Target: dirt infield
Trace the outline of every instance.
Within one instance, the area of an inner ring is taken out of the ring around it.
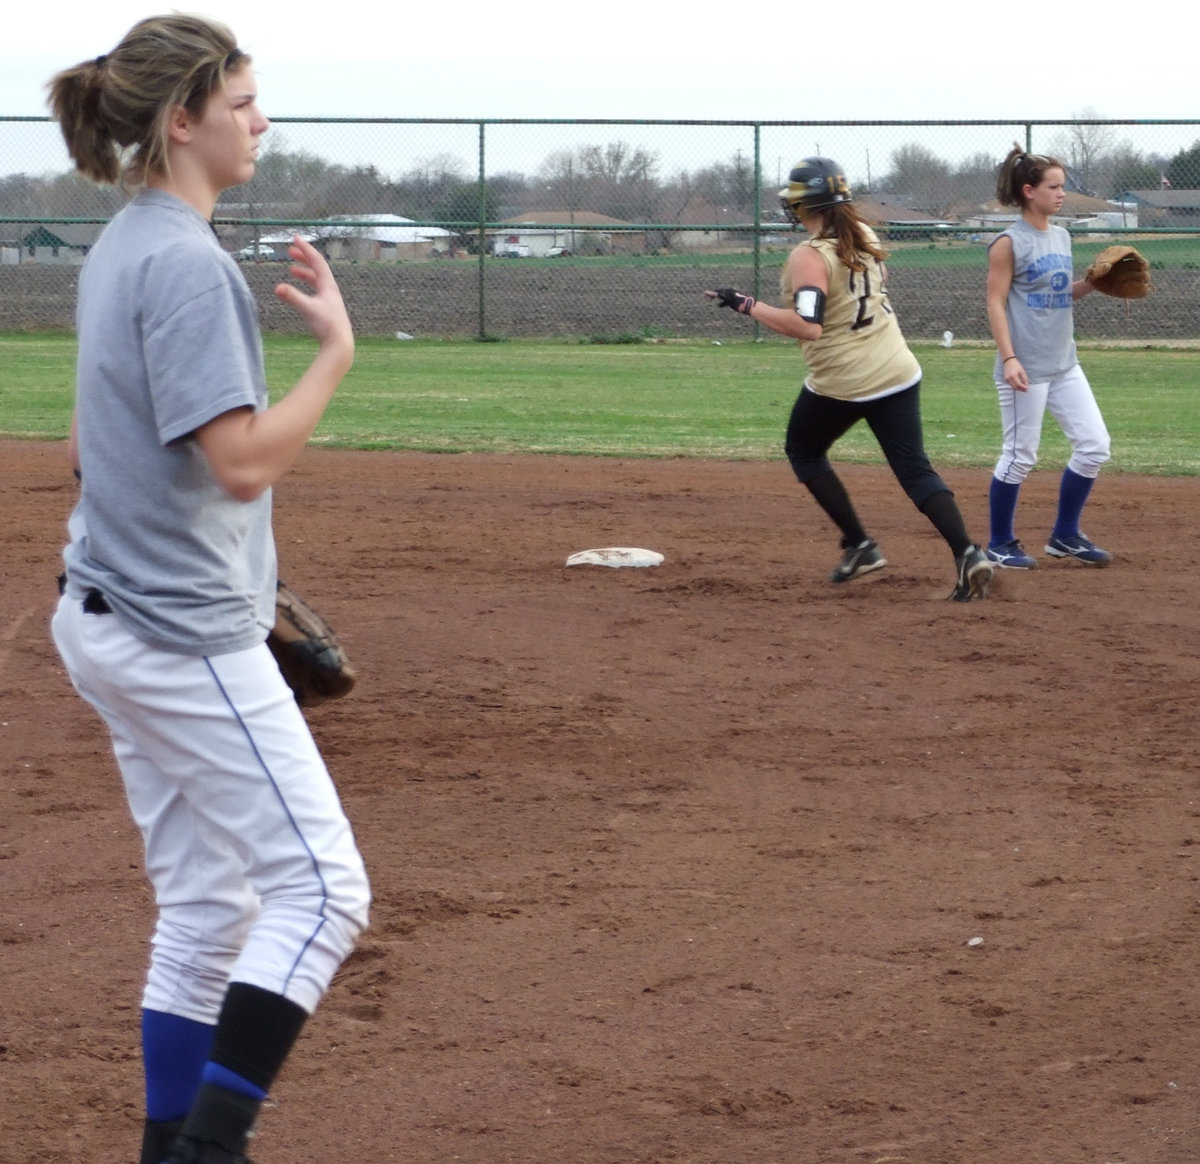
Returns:
[[[1087,530],[1116,554],[1109,570],[1046,561],[1031,575],[1006,575],[990,603],[948,604],[949,555],[882,469],[850,468],[845,475],[891,566],[846,588],[827,584],[837,545],[783,465],[309,451],[276,495],[283,576],[333,619],[364,676],[356,694],[310,714],[367,858],[375,895],[372,925],[303,1036],[261,1121],[257,1163],[792,1164],[1192,1164],[1200,1158],[1200,906],[1200,774],[1196,730],[1200,627],[1190,541],[1200,481],[1104,476],[1094,493]],[[151,912],[135,836],[101,726],[69,688],[47,636],[64,521],[74,493],[60,444],[0,443],[3,785],[0,789],[0,1163],[133,1164],[140,1120],[139,987]],[[659,549],[667,561],[653,569],[565,568],[570,551],[615,544]],[[1044,471],[1026,485],[1020,532],[1038,550],[1054,505],[1055,477]],[[973,528],[983,531],[987,472],[949,474]]]

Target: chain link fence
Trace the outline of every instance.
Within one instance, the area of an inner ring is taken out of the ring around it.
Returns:
[[[994,201],[995,169],[1014,142],[1065,162],[1069,191],[1060,220],[1072,230],[1077,271],[1111,241],[1131,241],[1152,261],[1152,297],[1128,305],[1091,295],[1076,308],[1079,337],[1157,343],[1200,341],[1196,304],[1200,273],[1200,121],[920,121],[894,122],[307,119],[275,119],[252,182],[224,194],[213,221],[222,244],[242,262],[269,330],[294,331],[301,325],[271,295],[293,230],[313,238],[334,264],[357,329],[363,335],[493,339],[536,337],[611,343],[673,338],[746,338],[749,325],[703,298],[704,288],[731,285],[773,299],[781,265],[797,239],[780,215],[777,193],[797,159],[816,154],[835,158],[850,177],[860,211],[874,223],[888,247],[891,296],[910,339],[987,341],[984,301],[987,244],[1013,217]],[[71,327],[77,266],[124,197],[74,175],[56,125],[46,117],[0,117],[0,330]]]

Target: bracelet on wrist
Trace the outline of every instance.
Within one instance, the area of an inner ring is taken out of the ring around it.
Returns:
[[[1014,355],[1007,357],[1001,363],[1006,363],[1010,361],[1019,358]]]

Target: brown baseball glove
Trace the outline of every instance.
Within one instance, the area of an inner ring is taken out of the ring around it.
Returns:
[[[1086,271],[1085,278],[1096,290],[1111,296],[1126,299],[1142,298],[1147,295],[1151,287],[1149,263],[1134,247],[1122,245],[1112,245],[1101,251]]]
[[[357,678],[333,630],[321,616],[283,583],[278,582],[276,602],[276,622],[266,642],[276,659],[281,672],[301,706],[310,706],[346,695],[354,686]]]

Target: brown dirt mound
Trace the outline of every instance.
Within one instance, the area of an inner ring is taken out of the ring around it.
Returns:
[[[949,555],[883,469],[849,468],[845,477],[891,565],[846,588],[827,583],[837,543],[782,464],[351,453],[312,449],[276,494],[282,572],[337,626],[364,678],[351,697],[310,714],[369,863],[376,899],[371,927],[303,1036],[264,1115],[254,1154],[259,1164],[353,1161],[616,1164],[643,1162],[1193,1164],[1200,1156],[1198,953],[1197,603],[1188,542],[1198,481],[1102,476],[1086,528],[1116,555],[1106,571],[1046,560],[1030,575],[1004,575],[990,603],[948,604]],[[0,444],[3,723],[0,1093],[0,1161],[131,1164],[139,1131],[138,1003],[151,908],[108,744],[95,717],[70,690],[47,637],[60,544],[73,490],[60,444]],[[656,569],[565,568],[569,552],[604,545],[645,546],[667,555]],[[1038,551],[1053,509],[1055,482],[1047,471],[1027,484],[1020,530]],[[949,474],[974,530],[983,531],[987,472]]]

